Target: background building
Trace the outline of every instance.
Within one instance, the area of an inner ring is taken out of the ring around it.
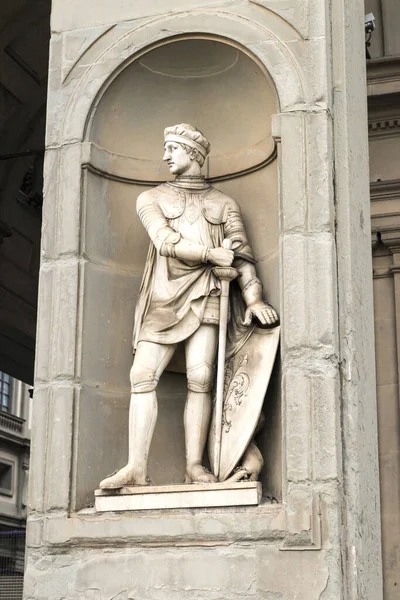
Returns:
[[[399,597],[400,577],[400,408],[399,397],[400,367],[400,289],[399,285],[400,245],[400,58],[400,4],[389,0],[366,0],[366,12],[374,12],[377,27],[371,38],[371,60],[367,61],[371,200],[371,221],[374,281],[377,394],[381,499],[383,561],[385,600],[394,600]]]
[[[26,517],[29,464],[31,393],[30,386],[0,371],[0,600],[12,600],[21,598],[24,566]]]

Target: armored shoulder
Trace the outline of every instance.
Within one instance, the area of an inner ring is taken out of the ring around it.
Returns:
[[[157,192],[157,188],[152,188],[154,189],[147,190],[138,195],[136,206],[138,214],[144,208],[148,206],[156,204],[158,195]]]
[[[240,211],[240,208],[238,204],[234,199],[215,188],[212,188],[211,192],[209,193],[207,197],[210,201],[214,202],[219,205],[224,207],[228,210],[233,210]]]
[[[207,195],[204,201],[204,207],[203,214],[208,221],[215,224],[226,223],[230,211],[240,211],[240,210],[237,204],[233,199],[214,188],[213,188]]]
[[[178,217],[183,213],[185,205],[184,199],[172,188],[166,184],[162,184],[139,195],[137,202],[137,211],[139,215],[145,210],[147,211],[150,207],[154,211],[160,212],[166,219],[173,219]]]

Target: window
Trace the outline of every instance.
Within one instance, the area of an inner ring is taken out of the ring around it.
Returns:
[[[13,476],[12,470],[13,468],[12,463],[0,461],[0,494],[11,496],[12,494],[12,474]]]
[[[0,371],[0,410],[7,412],[10,412],[11,396],[11,380],[10,376]]]

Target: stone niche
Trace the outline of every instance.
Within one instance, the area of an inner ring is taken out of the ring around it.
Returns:
[[[279,238],[276,146],[271,134],[271,116],[279,111],[275,90],[264,68],[229,42],[200,38],[171,40],[142,54],[119,71],[99,95],[87,124],[84,146],[82,252],[85,259],[83,282],[81,388],[78,404],[75,437],[76,510],[93,501],[93,492],[102,477],[126,463],[127,453],[129,394],[129,372],[132,361],[132,335],[134,311],[149,244],[148,237],[136,214],[136,198],[141,191],[171,178],[162,160],[164,127],[180,122],[194,123],[208,136],[212,147],[211,155],[204,168],[205,175],[214,185],[237,200],[240,204],[267,298],[279,310],[279,271],[278,248]],[[149,459],[149,474],[156,484],[181,483],[184,475],[184,449],[183,416],[186,386],[184,367],[179,352],[159,383],[159,415]],[[274,371],[264,408],[266,424],[258,439],[266,464],[261,476],[264,494],[280,498],[282,489],[280,378],[278,365]]]

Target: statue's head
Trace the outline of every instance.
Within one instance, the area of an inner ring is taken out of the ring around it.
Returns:
[[[171,173],[175,175],[182,175],[189,171],[193,171],[193,163],[198,163],[201,169],[206,158],[210,151],[210,144],[203,134],[195,127],[189,124],[183,123],[174,126],[168,127],[164,130],[164,148],[165,150],[163,160],[167,162]]]

